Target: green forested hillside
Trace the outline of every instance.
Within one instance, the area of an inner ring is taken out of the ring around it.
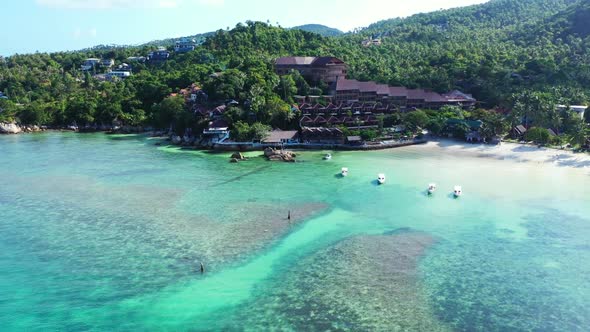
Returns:
[[[171,122],[180,127],[195,126],[193,118],[168,100],[163,102],[169,94],[196,82],[209,94],[208,103],[213,106],[233,98],[241,104],[227,115],[230,121],[263,122],[278,127],[295,127],[297,122],[289,107],[293,94],[309,94],[312,88],[296,73],[280,78],[273,72],[273,60],[280,56],[295,55],[318,55],[339,57],[349,64],[351,78],[445,91],[457,88],[472,94],[481,101],[480,107],[488,109],[499,107],[513,111],[510,118],[513,123],[523,111],[521,105],[541,100],[551,103],[577,104],[590,102],[590,37],[585,23],[588,16],[589,0],[493,0],[485,4],[378,22],[361,31],[330,38],[297,29],[285,29],[258,22],[239,24],[230,31],[220,30],[208,36],[205,42],[194,51],[187,54],[173,54],[165,64],[134,63],[134,76],[118,82],[99,82],[77,69],[86,57],[114,58],[118,64],[124,62],[128,56],[146,55],[154,46],[106,49],[102,48],[76,52],[9,56],[0,65],[0,88],[10,99],[0,99],[0,119],[42,124],[109,123],[114,119],[131,124],[149,124],[159,127],[168,127]],[[543,125],[560,126],[559,116],[539,110],[538,119],[558,118],[559,121],[543,121]],[[381,38],[381,46],[364,47],[360,44],[368,37]]]
[[[319,24],[306,24],[308,25],[297,26],[290,29],[296,29],[315,33],[321,35],[325,37],[333,37],[341,35],[345,33],[341,31],[340,30],[323,25]]]

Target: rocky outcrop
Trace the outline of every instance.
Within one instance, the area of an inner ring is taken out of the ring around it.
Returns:
[[[240,152],[235,152],[231,155],[230,160],[231,163],[236,163],[247,160],[247,158]]]
[[[17,134],[22,132],[23,131],[21,127],[19,125],[12,123],[0,123],[0,134]]]
[[[285,150],[280,150],[274,149],[269,147],[264,150],[264,154],[266,158],[270,161],[278,161],[291,162],[295,162],[296,155],[291,151]]]
[[[241,154],[243,153],[237,152],[236,152],[232,154],[231,158],[234,159],[241,160],[245,160],[245,157]]]
[[[144,127],[140,126],[116,126],[111,128],[109,131],[110,133],[119,134],[131,134],[142,133],[146,131]]]
[[[29,133],[35,132],[39,132],[43,130],[42,128],[36,125],[31,125],[33,126],[21,126],[22,132]]]
[[[183,142],[182,137],[181,137],[177,135],[173,135],[171,138],[171,140],[172,144],[176,145],[180,145]]]

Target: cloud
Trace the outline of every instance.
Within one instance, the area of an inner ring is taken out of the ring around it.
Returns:
[[[220,6],[224,5],[225,1],[223,0],[199,0],[199,2],[201,5],[210,6]]]
[[[96,28],[92,28],[87,30],[84,30],[79,27],[78,27],[74,29],[73,34],[73,38],[77,40],[79,39],[86,38],[93,38],[97,37],[98,32]]]
[[[80,28],[76,28],[73,33],[74,40],[75,39],[80,39],[82,35],[82,30]]]
[[[194,3],[207,6],[219,6],[224,5],[225,0],[36,0],[36,3],[41,6],[53,8],[70,9],[109,9],[132,8],[176,8],[184,4]]]

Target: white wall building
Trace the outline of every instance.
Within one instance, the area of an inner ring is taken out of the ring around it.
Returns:
[[[576,105],[571,105],[569,108],[571,110],[578,114],[583,121],[584,119],[585,111],[587,110],[588,106]],[[564,105],[558,105],[558,110],[563,111],[567,110],[568,106]]]

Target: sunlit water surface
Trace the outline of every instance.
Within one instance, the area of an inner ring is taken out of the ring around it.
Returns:
[[[454,155],[439,149],[416,147],[375,152],[334,152],[331,161],[321,161],[322,152],[301,152],[295,164],[269,163],[251,152],[249,161],[230,165],[229,155],[180,150],[141,136],[111,136],[100,134],[47,133],[0,137],[0,319],[3,331],[230,330],[348,330],[487,331],[502,330],[585,331],[590,325],[590,180],[588,170]],[[464,196],[454,200],[450,193],[455,184],[463,185]],[[439,190],[431,198],[424,192],[429,182],[437,182]],[[379,187],[376,182],[377,173],[386,173],[387,183]],[[348,167],[351,175],[342,179],[338,174],[341,167]],[[199,270],[201,261],[206,266],[204,275]]]

